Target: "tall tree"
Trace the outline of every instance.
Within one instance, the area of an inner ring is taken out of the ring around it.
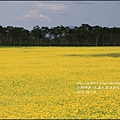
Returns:
[[[39,26],[34,26],[32,31],[31,32],[31,37],[33,41],[33,45],[41,45],[41,40],[40,42],[41,38],[42,34],[41,35],[41,30]]]

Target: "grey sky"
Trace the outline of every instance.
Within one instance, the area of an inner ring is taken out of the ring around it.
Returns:
[[[83,2],[73,1],[57,2],[51,1],[47,2],[35,1],[29,2],[31,1],[23,1],[25,2],[19,1],[15,2],[9,1],[11,2],[5,1],[1,1],[0,4],[0,25],[5,26],[14,26],[23,27],[30,30],[35,26],[38,25],[41,27],[44,26],[52,27],[60,25],[69,26],[79,26],[84,23],[86,23],[92,26],[94,25],[98,25],[108,27],[120,27],[120,17],[119,13],[120,9],[120,1],[106,1],[100,2],[102,1],[97,2],[93,1],[81,1]]]

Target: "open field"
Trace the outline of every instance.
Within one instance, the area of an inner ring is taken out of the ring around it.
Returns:
[[[0,118],[120,118],[120,47],[5,47],[1,47],[0,50]]]

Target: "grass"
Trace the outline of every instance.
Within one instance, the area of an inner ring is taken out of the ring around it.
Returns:
[[[84,55],[78,54],[67,54],[63,56],[77,57],[111,57],[115,58],[120,57],[120,53],[110,53],[106,54],[84,54],[86,55],[82,54]]]
[[[9,118],[13,119],[20,118],[37,118],[49,118],[47,119],[56,118],[82,118],[80,119],[88,118],[92,119],[97,118],[111,118],[120,119],[120,88],[119,76],[120,72],[120,47],[4,47],[0,48],[0,49],[0,105],[0,119]],[[85,89],[81,89],[82,86]]]

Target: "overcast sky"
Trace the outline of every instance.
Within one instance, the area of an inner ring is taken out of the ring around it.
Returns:
[[[68,26],[81,26],[82,23],[86,24],[86,23],[92,26],[96,25],[108,27],[120,27],[120,1],[102,1],[104,2],[99,1],[95,2],[96,1],[67,1],[60,2],[50,1],[45,2],[37,1],[16,1],[18,2],[12,1],[0,1],[0,25],[4,26],[4,27],[8,26],[23,27],[30,30],[34,28],[33,27],[37,25],[41,27],[44,26],[53,27],[61,25]]]

